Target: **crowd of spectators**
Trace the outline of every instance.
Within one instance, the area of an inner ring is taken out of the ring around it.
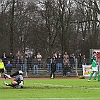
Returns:
[[[24,72],[29,72],[27,71],[32,70],[32,74],[40,74],[37,72],[39,71],[37,70],[42,68],[41,64],[42,66],[42,59],[43,59],[41,54],[40,53],[39,51],[37,54],[33,55],[30,53],[26,53],[26,51],[23,55],[20,51],[18,51],[15,56],[14,56],[12,52],[11,52],[8,54],[5,53],[7,52],[3,52],[2,56],[1,57],[2,60],[4,64],[7,71],[7,74],[10,74],[12,69],[12,68],[16,68],[16,70],[22,70]],[[52,63],[55,63],[56,67],[56,69],[55,69],[58,73],[62,73],[63,77],[66,77],[66,75],[70,76],[71,70],[74,69],[75,69],[75,60],[76,58],[73,52],[73,54],[68,54],[66,51],[63,56],[61,53],[54,53],[51,57],[49,54],[45,61],[45,65],[46,65],[45,67],[47,68],[47,72],[51,72],[53,68],[51,68]],[[86,64],[86,56],[81,54],[81,53],[77,56],[78,62],[78,67],[81,68],[82,66],[82,64]]]
[[[73,54],[75,53],[70,54],[69,55],[66,51],[63,56],[61,53],[54,53],[52,57],[48,56],[47,59],[46,63],[47,61],[47,71],[50,72],[51,71],[50,67],[51,69],[52,60],[55,60],[56,66],[56,71],[62,73],[63,77],[70,76],[72,70],[75,69],[76,65],[75,67],[76,61],[75,62],[76,58],[78,63],[77,62],[78,67],[77,65],[78,68],[82,68],[82,64],[86,65],[86,56],[81,54],[81,52],[77,57]]]

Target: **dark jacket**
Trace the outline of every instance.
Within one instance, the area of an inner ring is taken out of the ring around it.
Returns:
[[[16,59],[15,62],[16,65],[20,65],[21,63],[21,59]]]
[[[67,66],[66,69],[67,72],[71,72],[71,67],[69,66]]]
[[[51,58],[47,58],[46,62],[48,63],[46,64],[51,64]]]
[[[51,64],[51,71],[54,72],[56,71],[56,64],[57,63],[53,62]]]
[[[32,67],[34,65],[38,65],[38,60],[39,59],[35,58],[32,60]]]

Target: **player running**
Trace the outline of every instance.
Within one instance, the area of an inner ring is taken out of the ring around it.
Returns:
[[[90,76],[88,80],[89,81],[91,81],[91,79],[94,73],[94,80],[96,80],[96,77],[98,73],[97,61],[96,52],[93,52],[93,56],[91,58],[91,67],[92,73],[91,71]]]
[[[16,88],[23,88],[24,79],[23,78],[23,72],[20,70],[10,75],[5,74],[4,76],[5,80],[6,78],[10,78],[9,79],[15,76],[15,79],[10,83],[12,84],[9,84],[5,82],[4,81],[4,85],[9,86]]]

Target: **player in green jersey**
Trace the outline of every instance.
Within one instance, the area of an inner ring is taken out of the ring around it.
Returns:
[[[94,80],[96,80],[96,77],[98,73],[97,61],[96,52],[93,52],[93,56],[91,58],[91,71],[88,81],[91,81],[91,79],[94,73]]]

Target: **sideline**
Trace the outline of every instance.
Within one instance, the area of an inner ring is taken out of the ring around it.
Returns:
[[[94,99],[99,100],[100,100],[100,97],[94,98],[96,97],[89,97],[91,98],[87,97],[89,98],[20,98],[20,100],[96,100]],[[1,100],[19,100],[19,98],[13,98],[15,99],[12,98],[10,99],[0,99]]]

